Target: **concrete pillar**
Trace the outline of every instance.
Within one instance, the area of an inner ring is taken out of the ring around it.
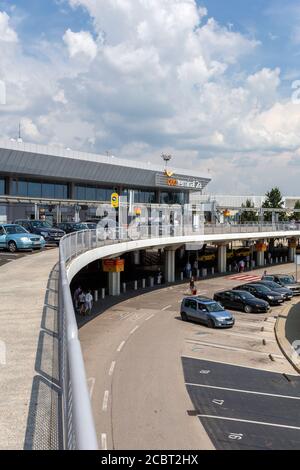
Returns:
[[[227,246],[224,244],[218,246],[218,271],[220,274],[228,272],[227,271]]]
[[[257,266],[259,267],[263,267],[265,265],[264,252],[265,251],[257,251]]]
[[[289,247],[289,255],[288,257],[290,262],[295,262],[296,252],[296,248],[292,247]]]
[[[167,283],[171,283],[175,282],[175,250],[174,250],[169,249],[165,250],[165,279]]]
[[[116,273],[112,272],[114,273],[108,273],[109,292],[109,295],[114,296],[119,296],[120,294],[120,273]]]
[[[141,263],[141,252],[139,251],[134,251],[132,254],[132,261],[134,265],[140,265]]]

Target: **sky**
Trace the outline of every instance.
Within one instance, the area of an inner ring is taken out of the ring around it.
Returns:
[[[29,0],[0,0],[0,137],[16,138],[20,121],[24,141],[53,145],[103,154],[107,152],[118,157],[162,164],[161,153],[172,153],[172,166],[209,173],[212,180],[208,191],[220,194],[263,194],[276,185],[286,195],[299,196],[300,164],[300,2],[293,0]]]

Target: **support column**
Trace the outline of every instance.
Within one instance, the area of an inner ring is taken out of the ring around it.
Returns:
[[[176,250],[172,249],[166,249],[165,252],[165,279],[167,283],[171,283],[175,282],[175,254]]]
[[[140,257],[141,253],[140,251],[139,251],[134,251],[132,254],[132,261],[134,265],[140,265],[141,263],[141,258],[140,260],[141,256]]]
[[[265,258],[266,244],[264,241],[260,241],[256,244],[257,262],[257,266],[260,267],[264,267],[265,265]]]
[[[295,262],[296,253],[297,245],[297,241],[294,239],[290,239],[289,242],[289,261],[291,262]]]
[[[222,274],[227,272],[227,245],[225,244],[223,244],[218,246],[218,271],[221,275]]]
[[[109,295],[114,296],[119,296],[120,294],[120,273],[111,272],[113,273],[108,273],[109,292]]]

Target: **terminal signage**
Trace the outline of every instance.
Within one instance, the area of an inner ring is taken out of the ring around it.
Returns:
[[[124,272],[125,268],[125,262],[124,260],[114,259],[107,259],[102,261],[103,272],[114,273]]]
[[[203,185],[203,180],[199,179],[187,178],[182,177],[170,176],[166,174],[157,174],[156,177],[156,186],[163,187],[182,189],[189,189],[197,191],[197,190],[201,191],[203,189],[204,183]]]

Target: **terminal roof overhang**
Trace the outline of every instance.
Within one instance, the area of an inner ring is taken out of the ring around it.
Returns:
[[[109,186],[118,185],[126,187],[140,187],[148,188],[161,187],[157,183],[157,175],[163,173],[163,168],[142,162],[138,162],[111,157],[80,152],[59,148],[8,141],[0,141],[0,172],[8,175],[67,181],[82,182],[89,184],[101,184]],[[181,169],[174,169],[174,175],[179,178],[190,180],[196,179],[202,183],[202,189],[206,187],[211,179],[196,171]],[[180,188],[171,188],[175,190]]]

